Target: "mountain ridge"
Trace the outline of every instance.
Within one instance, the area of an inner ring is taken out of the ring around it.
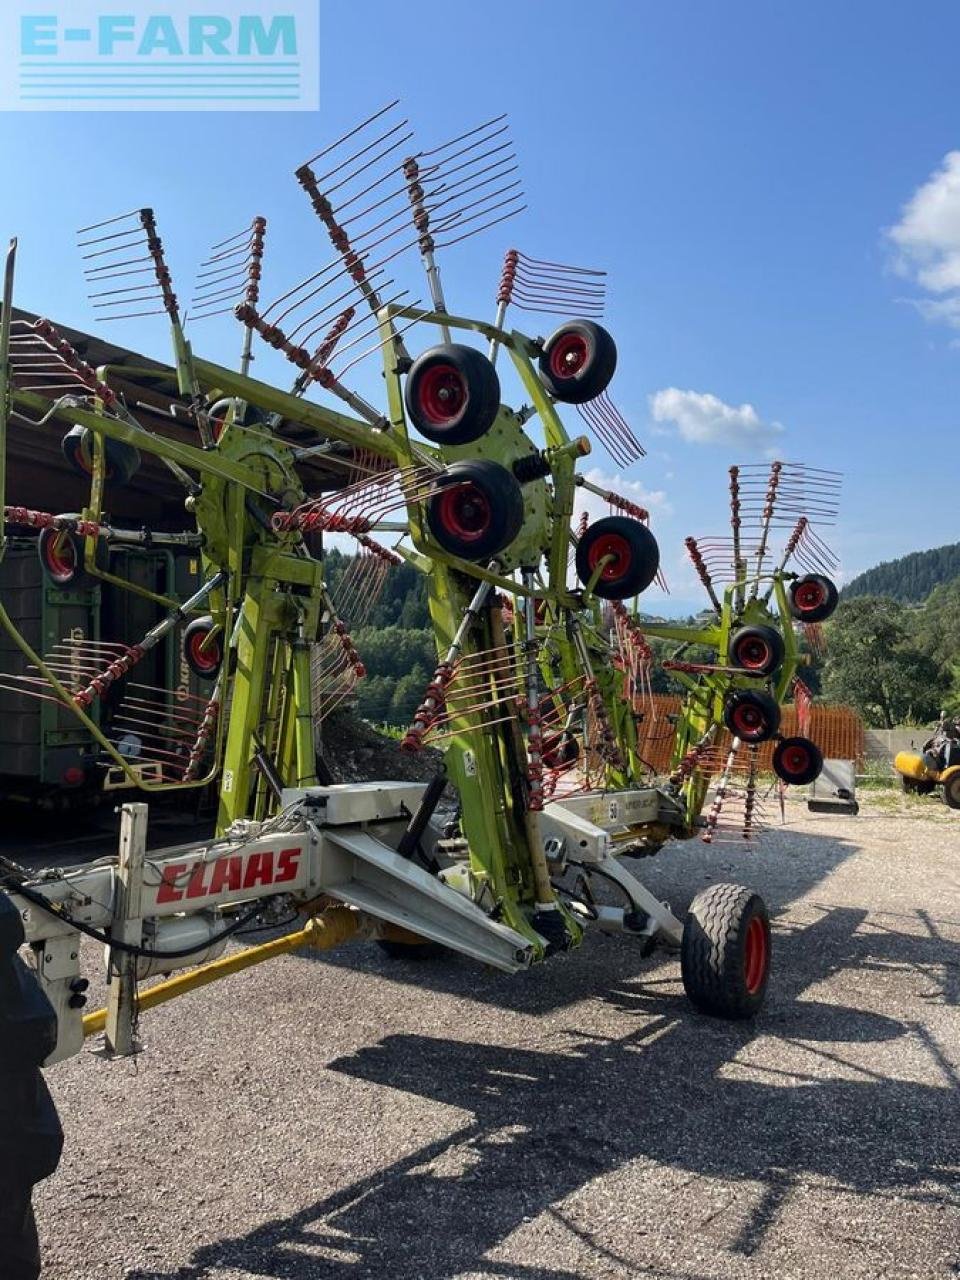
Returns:
[[[887,596],[907,604],[922,603],[936,587],[960,577],[960,542],[914,552],[893,560],[882,562],[858,575],[842,588],[841,597],[847,599],[868,595]]]

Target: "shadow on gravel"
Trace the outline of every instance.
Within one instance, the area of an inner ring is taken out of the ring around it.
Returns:
[[[705,1018],[690,1009],[677,978],[634,960],[625,944],[596,949],[588,965],[593,990],[585,991],[576,963],[541,970],[529,1004],[554,1009],[597,993],[623,1014],[636,1016],[636,1030],[611,1040],[570,1022],[567,1046],[551,1053],[398,1034],[329,1065],[335,1071],[465,1110],[474,1118],[458,1130],[285,1218],[199,1249],[186,1268],[127,1272],[128,1280],[203,1280],[229,1268],[277,1278],[450,1278],[470,1272],[516,1280],[570,1280],[587,1273],[487,1261],[485,1256],[525,1223],[547,1212],[588,1250],[598,1273],[619,1266],[625,1273],[669,1275],[674,1280],[700,1280],[665,1263],[662,1273],[619,1257],[565,1215],[563,1201],[593,1181],[639,1159],[662,1166],[667,1192],[695,1206],[697,1191],[677,1188],[701,1175],[751,1184],[737,1200],[737,1235],[730,1249],[743,1260],[756,1252],[800,1182],[816,1177],[865,1195],[958,1203],[960,1140],[956,1124],[957,1076],[921,1025],[802,997],[805,990],[840,970],[858,970],[857,984],[882,983],[885,966],[913,968],[930,983],[930,967],[956,965],[957,947],[931,933],[921,938],[884,930],[859,931],[867,911],[825,907],[814,924],[778,926],[776,982],[757,1028]],[[940,1086],[898,1080],[845,1060],[844,1045],[887,1042],[909,1034],[924,1041]],[[642,1232],[646,1199],[635,1197],[616,1206],[628,1236]],[[793,867],[791,898],[807,891],[802,867]],[[715,1217],[713,1201],[687,1226],[694,1231]],[[836,863],[847,851],[840,847],[811,861]],[[777,1041],[787,1048],[783,1070],[775,1066]],[[514,989],[505,979],[494,984],[502,998]],[[428,985],[449,989],[441,971]],[[787,894],[771,894],[775,907],[784,907]]]

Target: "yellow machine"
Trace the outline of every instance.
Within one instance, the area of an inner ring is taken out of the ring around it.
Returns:
[[[929,795],[937,786],[942,786],[944,801],[949,808],[960,809],[960,718],[942,717],[935,733],[924,745],[921,753],[901,752],[896,755],[893,765],[901,777],[904,792]]]

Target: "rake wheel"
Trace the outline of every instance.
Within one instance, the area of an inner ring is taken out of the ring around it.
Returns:
[[[796,620],[806,623],[822,622],[831,616],[837,607],[839,596],[838,589],[830,579],[822,575],[809,574],[799,578],[790,584],[788,596],[790,612]]]
[[[560,327],[548,339],[539,360],[539,372],[541,380],[554,398],[564,403],[581,404],[594,399],[604,391],[612,378],[617,365],[617,349],[613,338],[605,328],[589,320],[574,320]]]
[[[578,578],[586,585],[592,578],[601,562],[605,561],[594,589],[595,594],[603,599],[622,600],[638,594],[648,588],[659,570],[659,549],[655,537],[646,526],[637,520],[622,516],[610,516],[600,519],[589,526],[577,545],[576,568]]]
[[[790,785],[806,785],[813,782],[823,770],[823,757],[819,748],[811,741],[804,737],[797,736],[782,739],[773,751],[772,766],[778,778]]]
[[[139,470],[141,463],[140,453],[135,447],[122,441],[105,439],[106,480],[122,485],[129,483]],[[61,446],[64,456],[74,470],[88,479],[93,473],[93,443],[91,430],[81,425],[75,425],[62,439]]]
[[[220,636],[207,640],[216,627],[211,616],[194,619],[185,629],[183,637],[183,651],[184,659],[192,672],[202,679],[211,680],[218,674],[223,658],[223,650]]]
[[[77,588],[85,582],[86,576],[83,566],[83,549],[82,540],[68,530],[59,530],[49,526],[40,532],[37,544],[38,555],[45,574],[55,586],[62,589]]]
[[[404,390],[404,399],[410,420],[425,438],[439,445],[458,445],[470,443],[482,437],[493,424],[500,407],[500,386],[495,367],[486,356],[474,348],[458,344],[446,344],[429,349],[415,361],[408,374]]]
[[[765,677],[773,674],[782,664],[784,657],[784,641],[774,627],[762,625],[742,627],[734,633],[730,640],[729,653],[731,663],[751,676]]]
[[[781,716],[780,707],[774,698],[765,693],[748,690],[737,690],[728,699],[724,708],[724,723],[729,732],[743,742],[751,745],[767,741],[775,736],[779,728]]]
[[[427,521],[434,539],[446,552],[473,561],[488,559],[504,549],[516,538],[523,524],[525,511],[523,494],[514,476],[504,467],[490,461],[465,461],[451,465],[436,481],[436,490],[428,501]]]

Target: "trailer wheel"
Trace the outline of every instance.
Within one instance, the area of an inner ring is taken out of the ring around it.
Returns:
[[[749,675],[765,677],[771,675],[782,665],[785,649],[783,638],[775,628],[764,625],[743,626],[730,637],[729,654],[731,663]]]
[[[795,736],[782,739],[773,751],[772,766],[778,778],[790,785],[806,785],[813,782],[823,770],[823,757],[819,748],[810,740],[801,736]]]
[[[558,328],[546,342],[539,360],[539,375],[550,394],[558,401],[575,404],[585,403],[599,396],[606,388],[614,374],[617,362],[617,349],[613,338],[607,330],[589,320],[574,320]]]
[[[953,774],[943,783],[943,796],[945,804],[952,809],[960,809],[960,774]]]
[[[729,732],[745,743],[752,745],[766,741],[775,736],[779,728],[781,716],[780,707],[774,698],[765,693],[748,690],[737,690],[729,697],[724,708],[724,723]]]
[[[79,588],[86,580],[83,564],[83,540],[69,530],[47,527],[40,532],[37,544],[38,554],[44,573],[54,585],[62,589]]]
[[[456,462],[437,478],[434,492],[427,502],[427,522],[434,539],[446,552],[470,561],[486,560],[500,552],[516,538],[523,525],[525,511],[523,495],[518,482],[506,468],[491,460]]]
[[[222,636],[218,635],[206,642],[215,627],[212,617],[206,616],[194,620],[186,628],[183,635],[183,651],[184,659],[192,672],[200,678],[210,680],[214,679],[220,670],[223,658]]]
[[[764,1000],[770,969],[771,941],[768,913],[761,897],[748,888],[733,884],[716,884],[701,892],[692,902],[684,923],[681,950],[681,969],[684,988],[692,1003],[704,1013],[731,1019],[744,1019],[756,1015]]]
[[[105,443],[106,480],[121,485],[129,483],[140,468],[141,460],[139,451],[133,446],[123,441],[107,439]],[[93,474],[93,435],[89,428],[77,424],[62,439],[61,446],[64,456],[76,472],[86,477]]]
[[[807,623],[822,622],[831,616],[837,607],[839,596],[837,587],[830,579],[822,575],[809,574],[794,580],[790,585],[788,595],[790,612],[796,620]]]
[[[415,361],[407,376],[404,393],[408,417],[424,437],[439,445],[459,445],[473,442],[485,434],[494,422],[500,408],[500,384],[494,365],[478,349],[458,344],[447,344],[430,349]]]
[[[595,595],[605,599],[621,600],[640,593],[650,586],[658,572],[660,556],[657,541],[646,525],[637,520],[622,516],[608,516],[600,519],[589,526],[577,545],[575,561],[577,576],[586,585],[603,559],[608,557],[594,588]]]

